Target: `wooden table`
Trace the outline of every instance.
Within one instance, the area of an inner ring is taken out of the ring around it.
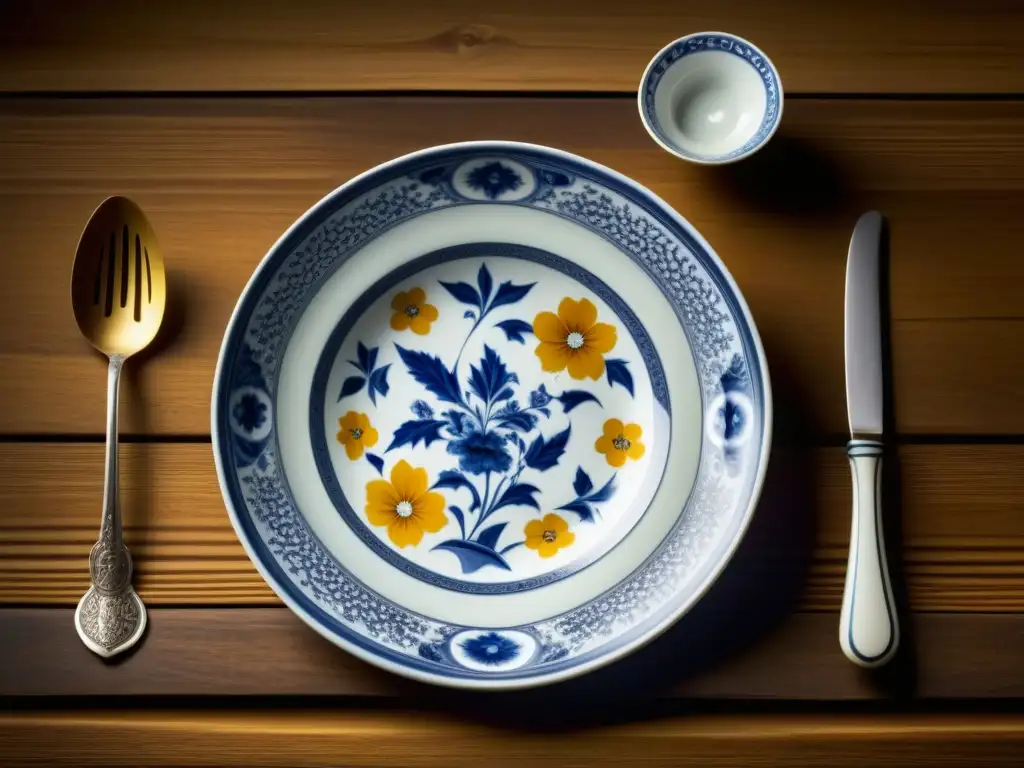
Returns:
[[[1024,459],[1024,4],[1011,0],[913,2],[601,1],[302,3],[192,1],[76,3],[1,3],[0,52],[0,604],[0,765],[502,765],[520,759],[530,765],[818,765],[936,763],[1019,764],[1024,748]],[[381,161],[432,144],[483,138],[526,140],[574,151],[626,173],[662,196],[702,232],[725,261],[748,300],[766,345],[776,398],[775,446],[762,503],[741,550],[711,594],[677,628],[635,657],[573,684],[525,694],[474,697],[426,688],[373,669],[329,645],[284,608],[257,574],[232,532],[216,481],[208,427],[213,368],[226,321],[247,278],[281,232],[324,193]],[[127,535],[152,623],[137,652],[106,664],[83,648],[72,626],[73,607],[87,585],[87,552],[97,533],[102,475],[105,363],[79,336],[69,305],[70,265],[81,229],[97,202],[114,192],[132,195],[152,217],[170,269],[172,315],[154,353],[130,363],[122,390],[122,483]],[[850,513],[843,364],[843,269],[853,222],[868,207],[884,211],[891,226],[890,328],[895,434],[890,538],[905,634],[900,658],[876,675],[846,662],[836,640]],[[755,40],[778,64],[787,94],[782,128],[767,150],[736,166],[705,169],[674,160],[648,139],[635,108],[635,87],[649,57],[671,38],[720,28]]]

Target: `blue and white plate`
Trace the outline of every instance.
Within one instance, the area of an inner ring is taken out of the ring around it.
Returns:
[[[753,513],[768,458],[772,402],[764,356],[752,319],[734,283],[708,244],[666,204],[634,181],[585,159],[541,146],[503,142],[473,142],[432,148],[396,159],[353,179],[317,203],[275,243],[250,280],[228,325],[217,367],[212,406],[213,445],[220,483],[235,530],[259,571],[284,602],[318,632],[359,657],[394,672],[433,683],[476,688],[520,688],[571,677],[620,657],[656,636],[695,603],[729,560]]]

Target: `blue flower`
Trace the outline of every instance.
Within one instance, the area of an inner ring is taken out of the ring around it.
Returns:
[[[467,174],[466,183],[472,188],[482,191],[488,197],[493,200],[505,192],[517,189],[522,183],[522,179],[515,171],[499,162],[495,161],[475,168]]]
[[[433,417],[434,413],[433,409],[425,401],[420,399],[413,402],[411,409],[414,415],[419,419],[428,419]]]
[[[545,384],[541,384],[538,390],[535,390],[530,393],[530,406],[534,408],[542,407],[548,405],[553,398],[546,390]]]
[[[471,474],[483,474],[489,472],[505,473],[511,466],[513,460],[506,449],[503,438],[498,433],[472,431],[466,436],[450,442],[447,448],[448,453],[459,456],[460,469]]]
[[[516,658],[520,652],[519,644],[493,631],[465,641],[459,644],[469,657],[479,663],[491,665],[499,665]]]
[[[254,394],[250,392],[241,397],[233,409],[232,414],[238,424],[249,433],[261,427],[265,421],[267,405]]]

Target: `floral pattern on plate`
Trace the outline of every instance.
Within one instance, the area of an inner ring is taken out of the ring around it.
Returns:
[[[646,360],[629,330],[610,304],[577,279],[546,265],[495,254],[508,252],[493,246],[480,246],[478,258],[455,259],[381,286],[353,315],[339,346],[341,369],[376,370],[389,372],[386,407],[365,387],[343,377],[337,402],[327,402],[328,419],[343,411],[336,438],[346,460],[334,453],[330,468],[339,488],[333,499],[348,524],[363,535],[381,556],[434,584],[514,591],[568,576],[621,539],[640,512],[633,500],[647,473],[641,423],[624,423],[615,414],[627,407],[634,418],[653,427],[654,399]],[[412,466],[418,479],[414,491],[404,478]],[[428,492],[432,500],[429,507],[415,500]],[[394,413],[406,406],[409,414],[398,421]],[[375,412],[372,420],[352,403]],[[605,286],[601,293],[614,302],[614,293]],[[627,458],[634,466],[622,477]],[[625,497],[616,498],[625,480]]]

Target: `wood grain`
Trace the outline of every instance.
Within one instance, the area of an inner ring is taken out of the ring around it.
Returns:
[[[457,717],[416,710],[387,712],[237,712],[112,710],[100,712],[31,713],[0,716],[0,754],[6,766],[172,766],[242,765],[254,767],[357,766],[443,766],[475,768],[483,761],[496,767],[525,765],[554,767],[632,765],[642,756],[643,766],[675,768],[684,754],[687,766],[733,766],[743,764],[797,768],[812,766],[887,766],[960,764],[982,766],[1018,765],[1024,742],[1024,717],[1017,715],[946,714],[937,716],[792,714],[676,716],[569,731],[523,731],[497,724],[480,724]]]
[[[873,206],[888,215],[892,232],[891,299],[896,425],[904,434],[1024,434],[1024,308],[1015,289],[1024,279],[1018,244],[1024,237],[1024,155],[1024,103],[800,100],[787,108],[785,129],[766,150],[738,166],[711,169],[682,164],[655,147],[641,127],[631,99],[213,99],[11,99],[0,103],[0,241],[7,278],[0,283],[0,433],[100,434],[104,426],[103,362],[79,336],[68,302],[66,278],[81,230],[94,207],[112,192],[133,195],[153,219],[170,271],[172,312],[162,343],[150,357],[130,361],[122,396],[122,431],[130,435],[208,434],[212,376],[223,330],[248,276],[275,240],[303,211],[344,180],[396,155],[437,143],[495,137],[553,144],[631,174],[690,219],[715,247],[745,293],[766,346],[776,395],[789,401],[778,416],[822,436],[846,432],[842,329],[844,266],[852,226],[862,211]]]
[[[917,611],[1024,612],[1024,520],[1018,512],[1024,492],[1024,446],[903,446],[899,454],[901,505],[891,507],[902,523],[901,557],[912,608]],[[126,537],[136,565],[136,585],[147,604],[191,605],[278,604],[278,600],[255,570],[233,532],[218,488],[210,445],[164,444],[122,444],[120,470]],[[87,557],[97,533],[102,479],[103,446],[98,444],[0,444],[0,604],[74,605],[88,585]],[[787,456],[784,445],[776,451],[755,521],[737,556],[737,583],[754,576],[793,582],[777,586],[797,592],[803,610],[838,611],[846,565],[850,512],[850,477],[843,448],[818,449],[804,456]]]
[[[582,722],[628,714],[637,702],[669,699],[847,701],[882,699],[890,700],[1017,699],[1024,697],[1024,615],[914,614],[903,618],[902,654],[876,676],[867,675],[842,655],[836,636],[839,615],[758,610],[756,599],[745,603],[703,603],[653,643],[624,659],[575,680],[530,690],[489,694],[428,686],[373,667],[331,644],[285,608],[181,609],[153,607],[146,635],[133,653],[109,665],[84,648],[73,627],[73,609],[0,609],[0,696],[102,696],[107,706],[126,696],[266,697],[287,696],[385,698],[391,707],[396,697],[427,700],[444,709],[465,704],[479,714],[491,706],[505,706],[524,715],[545,706]]]
[[[4,4],[0,28],[0,89],[11,91],[362,90],[475,90],[634,91],[648,62],[662,46],[682,35],[707,30],[723,30],[749,38],[776,62],[787,93],[808,92],[1023,92],[1024,76],[1018,57],[1024,42],[1024,9],[1012,0],[946,0],[931,3],[926,14],[915,0],[864,0],[848,7],[808,0],[753,3],[746,0],[700,0],[683,3],[566,0],[558,3],[530,0],[513,5],[495,0],[443,0],[427,3],[404,0],[353,7],[324,0],[302,4],[253,0],[242,14],[228,1],[180,0],[171,6],[110,0],[95,8],[68,0]]]

